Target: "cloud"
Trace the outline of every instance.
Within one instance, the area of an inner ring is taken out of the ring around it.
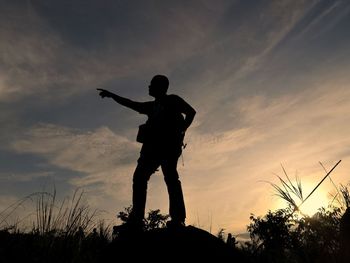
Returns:
[[[32,172],[27,172],[25,173],[0,173],[0,181],[16,182],[29,182],[33,180],[34,179],[44,177],[50,177],[54,175],[54,173],[52,172],[36,172],[30,173]]]
[[[321,35],[334,28],[335,25],[349,13],[350,9],[349,3],[341,0],[335,1],[317,1],[312,4],[311,8],[308,9],[304,16],[298,23],[289,36],[289,40],[295,41],[296,40],[303,41],[308,40],[311,38],[316,38]]]
[[[253,54],[246,57],[244,62],[237,71],[234,72],[233,79],[239,79],[246,76],[258,68],[264,61],[269,54],[277,47],[304,16],[312,5],[312,1],[298,1],[298,2],[286,0],[287,1],[271,1],[268,7],[261,11],[256,22],[259,23],[260,30],[250,30],[249,31],[261,36],[252,40],[253,44],[258,46],[257,52],[253,52]]]
[[[26,139],[20,139],[13,143],[13,147],[17,152],[42,154],[49,158],[52,163],[65,168],[70,168],[82,172],[93,172],[96,170],[103,170],[104,167],[110,168],[110,166],[128,164],[130,161],[130,157],[137,146],[133,143],[126,139],[113,133],[109,128],[105,127],[98,128],[95,132],[81,132],[78,130],[65,127],[61,127],[53,124],[38,124],[26,133]]]
[[[28,131],[23,138],[20,138],[11,145],[15,151],[19,153],[25,153],[38,154],[46,158],[49,163],[57,167],[79,172],[84,176],[69,179],[71,185],[79,187],[89,187],[101,189],[107,188],[111,185],[116,186],[120,191],[112,189],[104,194],[113,194],[117,193],[120,198],[127,198],[123,194],[130,180],[130,175],[136,160],[137,144],[129,141],[125,138],[113,133],[109,128],[103,127],[97,129],[93,132],[83,132],[78,130],[51,124],[39,124]]]
[[[132,77],[142,74],[146,71],[151,75],[162,71],[166,74],[170,73],[174,67],[191,56],[198,48],[203,39],[213,26],[223,10],[207,2],[201,6],[189,4],[184,8],[176,3],[170,6],[142,4],[143,8],[135,8],[129,13],[124,11],[132,6],[110,2],[110,9],[97,3],[80,5],[74,4],[67,6],[57,1],[49,4],[32,2],[28,5],[9,4],[4,6],[1,16],[1,34],[4,40],[0,45],[0,50],[6,51],[1,58],[2,68],[0,99],[5,102],[19,99],[31,95],[40,95],[41,99],[55,99],[66,98],[89,88],[107,84],[118,78]],[[106,17],[100,17],[96,21],[96,8],[102,8],[106,13]],[[81,18],[81,10],[92,16],[89,18]],[[96,23],[102,23],[100,28],[96,31]],[[98,45],[87,45],[83,43],[98,43]],[[101,37],[96,40],[96,34]],[[79,32],[75,31],[80,26]]]
[[[292,148],[305,149],[298,154],[304,154],[321,153],[331,145],[341,145],[349,142],[346,135],[349,131],[350,125],[345,125],[349,117],[350,108],[347,101],[350,97],[350,93],[347,84],[347,78],[330,80],[321,86],[308,87],[310,88],[293,94],[286,94],[278,97],[254,96],[241,97],[227,109],[227,114],[221,117],[225,122],[229,122],[239,120],[236,128],[204,135],[195,129],[189,138],[191,154],[200,153],[199,159],[208,154],[208,164],[211,160],[226,160],[225,156],[231,153],[239,152],[245,149],[261,145],[268,141],[285,145]],[[336,147],[335,151],[343,152],[340,148]],[[315,148],[320,152],[314,152]],[[320,151],[320,146],[324,148]]]
[[[222,131],[235,125],[235,120],[231,123],[222,121],[227,111],[228,105],[234,104],[237,97],[248,94],[257,93],[257,89],[263,88],[259,73],[266,73],[263,77],[271,81],[271,73],[263,70],[270,67],[270,59],[278,47],[304,16],[312,5],[311,1],[272,1],[267,5],[250,6],[250,4],[240,1],[232,5],[232,7],[217,25],[223,28],[216,28],[205,43],[212,43],[201,51],[201,57],[207,58],[197,65],[203,74],[196,74],[197,80],[191,82],[188,90],[192,91],[190,98],[201,107],[197,117],[201,119],[202,130],[212,132],[213,126]],[[248,9],[243,18],[237,13],[242,5]],[[215,34],[225,31],[225,37],[217,37]],[[275,91],[278,87],[272,87],[271,92]],[[202,96],[197,96],[199,90]]]
[[[0,44],[0,48],[3,52],[1,59],[1,79],[0,100],[6,102],[17,100],[34,94],[43,98],[47,97],[52,98],[54,97],[59,98],[58,93],[62,96],[74,93],[83,86],[96,86],[106,73],[101,69],[101,65],[96,66],[96,61],[85,53],[71,47],[38,16],[33,9],[23,8],[17,7],[15,8],[10,6],[2,10],[0,22],[2,25],[0,32],[4,40]]]

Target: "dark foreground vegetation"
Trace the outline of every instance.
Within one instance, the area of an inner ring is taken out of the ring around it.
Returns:
[[[250,216],[251,222],[248,228],[251,238],[251,242],[228,244],[221,232],[218,237],[196,227],[188,226],[177,230],[165,228],[165,217],[157,211],[151,211],[153,218],[146,224],[147,230],[142,233],[132,233],[126,236],[120,236],[107,227],[94,228],[90,233],[85,233],[82,228],[68,234],[62,231],[54,231],[42,233],[34,230],[28,233],[3,229],[0,233],[0,248],[1,262],[119,262],[123,260],[129,260],[133,261],[141,258],[146,262],[158,262],[192,260],[197,263],[201,260],[208,260],[216,262],[334,262],[349,262],[349,229],[344,220],[349,220],[349,208],[344,216],[338,207],[327,209],[321,209],[312,217],[304,217],[290,216],[291,209],[284,209],[273,212],[269,212],[263,217]]]
[[[236,262],[259,263],[270,262],[341,263],[350,262],[350,201],[348,187],[342,187],[334,199],[340,205],[320,208],[314,216],[309,217],[298,212],[294,201],[290,201],[287,208],[269,212],[263,216],[251,215],[247,231],[251,237],[249,242],[238,242],[234,239],[229,239],[222,229],[216,236],[201,229],[191,226],[175,229],[167,228],[168,215],[161,215],[159,210],[150,211],[145,221],[144,231],[135,233],[121,232],[118,228],[93,221],[96,211],[91,211],[88,206],[81,204],[82,193],[74,195],[73,200],[57,205],[55,194],[41,193],[36,194],[36,218],[30,231],[20,230],[18,224],[8,224],[9,213],[16,209],[16,205],[0,213],[0,262],[76,262],[116,262],[141,260],[145,262],[208,262]],[[127,223],[131,207],[119,212],[118,217],[123,224]],[[286,190],[283,194],[291,194]]]

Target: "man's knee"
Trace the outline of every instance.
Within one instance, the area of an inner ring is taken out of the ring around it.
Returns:
[[[147,183],[150,178],[151,175],[156,171],[157,167],[155,166],[153,166],[142,164],[139,163],[136,168],[134,172],[133,179],[133,183]]]
[[[140,170],[136,170],[133,176],[133,182],[134,186],[135,184],[139,185],[140,184],[144,184],[148,182],[149,178],[149,177],[145,172]]]

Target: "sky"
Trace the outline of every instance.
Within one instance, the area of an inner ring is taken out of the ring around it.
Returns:
[[[214,233],[221,229],[234,234],[245,232],[251,214],[259,216],[286,205],[275,195],[270,183],[279,183],[276,175],[283,176],[282,165],[292,179],[296,174],[301,178],[304,193],[308,193],[324,176],[325,172],[319,162],[329,171],[339,160],[343,160],[331,175],[336,185],[350,182],[350,48],[350,2],[345,0],[220,0],[216,1],[202,0],[185,1],[81,0],[0,0],[0,211],[19,199],[38,191],[55,189],[60,198],[72,195],[76,189],[83,189],[89,205],[104,212],[100,215],[113,224],[118,224],[115,214],[131,204],[131,182],[141,145],[135,141],[138,126],[146,121],[146,117],[121,106],[112,100],[99,98],[96,88],[103,88],[136,101],[149,101],[148,86],[152,76],[164,73],[170,80],[169,94],[178,94],[196,109],[197,115],[185,138],[187,145],[178,164],[187,210],[186,222]],[[146,211],[160,209],[163,214],[168,213],[168,196],[161,172],[157,172],[150,178]],[[304,206],[306,210],[328,205],[334,186],[327,179]],[[28,203],[16,211],[18,217],[28,214],[33,204]]]

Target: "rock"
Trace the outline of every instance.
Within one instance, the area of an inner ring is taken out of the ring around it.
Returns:
[[[192,262],[198,262],[201,260],[219,262],[223,260],[231,262],[241,262],[235,249],[228,246],[225,242],[204,230],[191,226],[174,229],[162,228],[117,239],[110,244],[104,254],[103,262],[117,262],[122,259],[125,260],[142,260],[145,262],[165,262],[169,261],[173,262],[177,260],[181,262],[186,262],[190,260],[195,260]]]

